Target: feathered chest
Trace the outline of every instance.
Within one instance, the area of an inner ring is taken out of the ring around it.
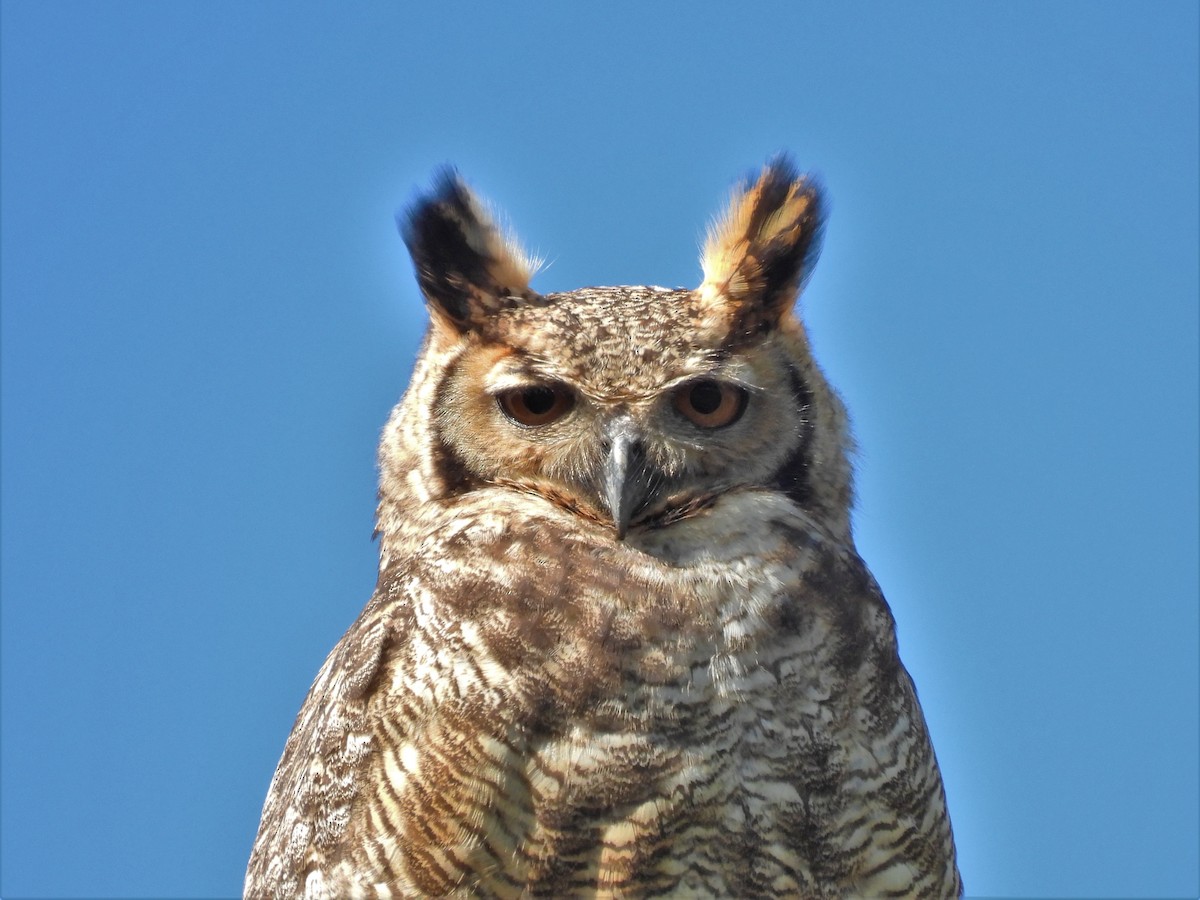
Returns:
[[[510,513],[479,513],[451,522],[436,533],[437,546],[389,575],[388,591],[411,613],[389,673],[391,691],[439,705],[449,700],[490,698],[506,711],[527,705],[531,714],[557,715],[577,724],[592,717],[622,732],[687,724],[706,709],[713,714],[786,683],[793,692],[822,694],[823,657],[828,653],[829,601],[819,594],[835,553],[774,495],[747,492],[700,518],[632,536],[623,544],[590,530],[568,531],[536,521],[523,524]],[[789,515],[786,528],[777,520],[780,507]]]
[[[404,633],[390,652],[366,717],[376,723],[376,748],[377,817],[393,818],[424,847],[440,847],[427,884],[409,859],[409,876],[422,891],[441,892],[448,871],[492,872],[488,891],[504,884],[594,885],[606,878],[675,883],[679,864],[702,880],[706,871],[739,872],[736,856],[757,857],[766,846],[793,846],[813,823],[801,799],[807,771],[828,781],[827,762],[850,695],[836,655],[841,642],[825,601],[814,594],[832,557],[794,521],[767,539],[754,516],[742,530],[723,522],[724,540],[705,543],[707,524],[699,521],[608,544],[545,529],[514,527],[511,517],[480,515],[440,530],[443,551],[394,574],[386,592],[408,607]],[[735,886],[699,881],[696,890],[727,895]],[[764,512],[764,498],[745,497],[753,511]],[[658,858],[667,846],[674,864]]]

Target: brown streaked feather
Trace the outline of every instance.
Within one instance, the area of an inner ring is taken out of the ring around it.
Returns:
[[[499,514],[493,495],[467,501],[428,536],[430,551],[384,573],[376,597],[334,653],[311,695],[281,764],[247,878],[247,898],[300,896],[317,885],[328,896],[640,896],[656,893],[703,897],[957,896],[961,892],[940,779],[914,692],[897,658],[892,617],[860,559],[812,531],[790,506],[753,491],[717,503],[715,532],[731,535],[730,522],[746,522],[744,545],[762,548],[742,585],[719,560],[677,568],[650,544],[638,549],[559,532],[570,514],[519,500]],[[713,525],[696,516],[655,534],[696,547]],[[747,559],[730,546],[729,560]]]

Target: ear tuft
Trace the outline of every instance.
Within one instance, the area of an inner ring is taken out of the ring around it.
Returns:
[[[515,297],[529,294],[529,282],[538,264],[522,250],[518,242],[498,227],[486,207],[468,188],[453,168],[447,167],[437,174],[431,191],[420,196],[396,221],[411,255],[419,285],[431,308],[443,314],[460,329],[478,325]]]
[[[737,331],[745,334],[771,327],[790,308],[816,260],[823,225],[824,203],[821,189],[812,176],[798,174],[791,160],[782,154],[768,163],[754,184],[747,188],[743,182],[724,213],[710,229],[702,255],[704,278],[700,291],[702,297],[735,318]]]

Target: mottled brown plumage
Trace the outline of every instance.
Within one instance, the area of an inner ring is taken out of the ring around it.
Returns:
[[[542,296],[529,289],[531,267],[457,178],[447,175],[409,213],[403,228],[431,314],[431,326],[408,391],[385,428],[380,453],[380,571],[377,592],[326,662],[306,699],[269,790],[246,878],[247,897],[461,896],[731,897],[958,896],[961,890],[941,780],[912,683],[898,659],[892,615],[852,543],[849,434],[842,405],[813,360],[792,304],[814,258],[821,221],[821,191],[780,158],[736,198],[704,248],[705,281],[694,291],[644,287],[591,288]]]

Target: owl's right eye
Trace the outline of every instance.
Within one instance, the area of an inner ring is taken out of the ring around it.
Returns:
[[[517,424],[528,427],[537,427],[547,425],[563,417],[573,408],[575,400],[573,393],[564,386],[547,384],[518,388],[502,392],[497,397],[498,406],[505,415]]]
[[[686,384],[675,393],[675,405],[678,411],[694,424],[705,429],[721,428],[733,424],[741,417],[746,408],[748,396],[746,390],[738,386],[706,378]]]

